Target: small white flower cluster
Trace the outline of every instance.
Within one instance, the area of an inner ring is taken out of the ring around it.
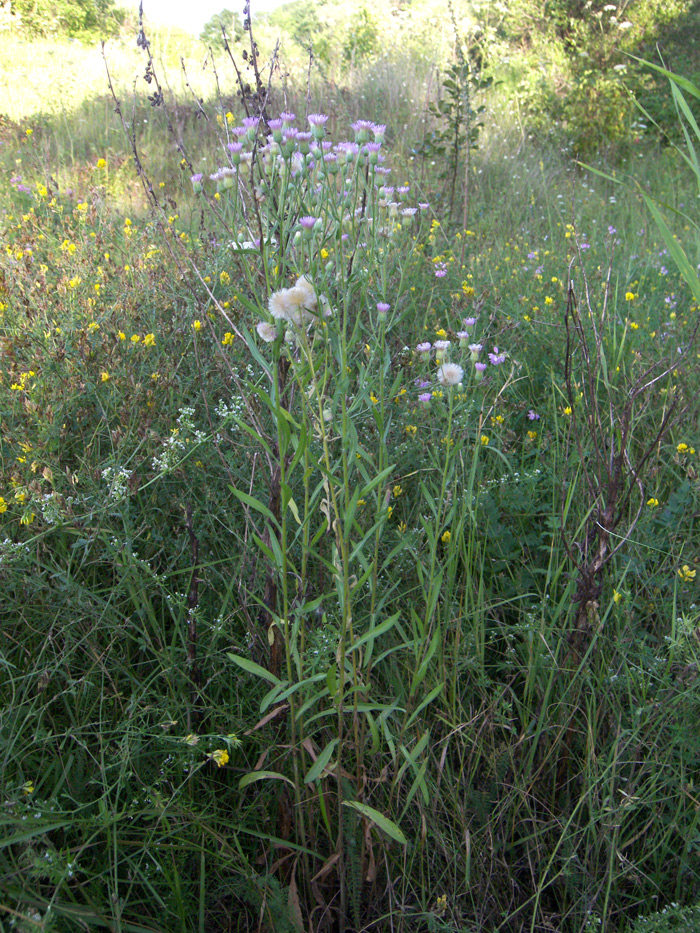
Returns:
[[[239,396],[232,396],[229,403],[220,398],[214,411],[216,415],[223,420],[234,419],[238,418],[245,409],[245,401]]]
[[[174,468],[181,458],[181,454],[187,449],[191,439],[188,435],[193,435],[195,441],[199,443],[206,439],[206,434],[196,429],[193,421],[194,409],[190,407],[179,408],[179,415],[176,422],[177,427],[173,429],[171,435],[166,441],[160,456],[152,458],[152,466],[154,470],[163,473],[167,472]]]
[[[21,542],[16,543],[9,538],[5,538],[0,544],[0,565],[7,566],[20,559],[29,555],[30,551],[29,547],[25,544]]]
[[[62,516],[57,498],[52,494],[45,494],[38,502],[44,522],[49,525],[53,525],[60,521]]]
[[[109,497],[118,500],[125,498],[128,491],[128,482],[133,472],[123,467],[106,467],[102,472],[102,477],[109,485]]]

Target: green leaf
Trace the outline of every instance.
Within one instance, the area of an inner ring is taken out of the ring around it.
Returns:
[[[396,465],[392,464],[386,468],[369,481],[360,491],[359,498],[365,498],[370,493],[373,488],[384,480],[394,472]]]
[[[318,779],[321,775],[329,761],[335,748],[339,742],[337,738],[330,741],[325,747],[307,773],[304,779],[305,784],[311,783]]]
[[[255,771],[247,774],[242,777],[239,782],[239,789],[241,790],[253,783],[263,780],[271,779],[272,780],[281,780],[294,787],[294,783],[287,777],[277,772],[271,771]]]
[[[269,508],[258,500],[229,484],[230,491],[244,504],[260,513],[276,526],[278,526],[277,520]]]
[[[400,612],[397,612],[379,625],[371,629],[351,645],[347,650],[347,654],[356,650],[368,641],[373,640],[388,631],[395,626],[400,616]]]
[[[226,656],[233,662],[246,671],[255,675],[277,686],[282,686],[282,682],[272,673],[263,667],[248,659],[229,652]]]
[[[326,677],[326,682],[330,696],[335,697],[338,687],[336,666],[335,661],[329,667]]]
[[[27,842],[36,836],[45,834],[62,828],[72,824],[65,822],[59,822],[39,824],[27,831],[11,836],[6,836],[0,840],[0,849]]]
[[[391,820],[375,809],[365,804],[355,801],[343,801],[343,806],[347,806],[356,810],[372,822],[387,835],[402,845],[407,845],[407,840],[401,829]]]
[[[295,501],[291,496],[287,504],[287,505],[292,513],[298,525],[302,524],[299,513],[298,508]]]
[[[641,192],[643,198],[647,206],[653,215],[668,249],[678,267],[681,274],[691,290],[696,301],[700,302],[700,280],[679,243],[674,237],[652,198]]]
[[[275,554],[273,552],[255,533],[251,536],[253,540],[258,546],[268,559],[274,563],[276,562]]]
[[[412,714],[409,719],[406,725],[406,729],[410,726],[424,708],[432,702],[444,688],[444,682],[441,682],[426,696]]]
[[[677,85],[692,95],[700,99],[700,90],[697,86],[687,79],[668,70],[660,66],[654,64],[646,60],[630,54],[629,56],[647,67],[656,71],[667,78],[673,83]]]

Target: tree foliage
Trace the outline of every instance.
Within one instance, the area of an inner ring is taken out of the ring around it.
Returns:
[[[117,35],[126,18],[127,11],[117,6],[114,0],[4,0],[3,7],[10,12],[6,20],[11,29],[30,38],[37,37],[62,36],[86,41]]]
[[[237,40],[243,35],[243,29],[242,24],[239,18],[235,13],[228,9],[224,9],[219,13],[215,14],[204,26],[200,35],[200,39],[209,46],[216,48],[223,48],[224,42],[222,30],[225,30],[227,37],[232,40]]]

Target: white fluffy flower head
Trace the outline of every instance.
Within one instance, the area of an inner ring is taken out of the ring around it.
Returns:
[[[459,385],[462,381],[464,374],[463,368],[459,365],[455,363],[444,363],[439,368],[437,372],[437,381],[443,386],[454,386]]]

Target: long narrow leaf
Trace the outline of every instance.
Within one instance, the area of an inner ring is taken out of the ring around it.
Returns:
[[[356,810],[368,819],[390,837],[402,845],[407,845],[407,839],[399,827],[391,820],[375,809],[365,804],[355,801],[343,801],[343,805],[350,807]]]

